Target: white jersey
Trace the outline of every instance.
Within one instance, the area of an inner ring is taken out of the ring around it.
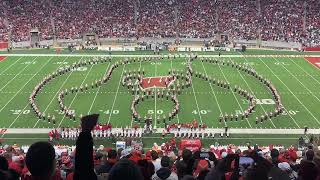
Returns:
[[[69,130],[68,134],[68,138],[72,138],[73,132],[72,131],[74,130]]]
[[[76,138],[77,136],[77,131],[75,130],[73,130],[73,137]]]
[[[65,136],[65,132],[63,131],[61,131],[61,137],[63,140]]]

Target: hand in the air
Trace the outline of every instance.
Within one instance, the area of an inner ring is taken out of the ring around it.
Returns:
[[[93,130],[93,129],[96,125],[98,121],[99,114],[94,114],[86,116],[85,116],[81,118],[81,125],[82,131],[89,131],[89,132]]]

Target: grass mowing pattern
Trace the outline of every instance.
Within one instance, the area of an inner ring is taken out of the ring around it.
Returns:
[[[233,58],[229,59],[239,63],[248,63],[256,69],[258,73],[271,80],[280,93],[283,104],[286,110],[285,114],[261,124],[255,125],[254,120],[255,116],[274,109],[274,105],[263,104],[256,107],[256,113],[246,121],[234,122],[227,121],[227,126],[237,128],[297,128],[307,126],[311,128],[320,128],[320,112],[318,108],[320,104],[320,71],[301,58],[278,57],[274,58],[260,58],[256,57],[244,58]],[[0,79],[1,87],[0,96],[0,127],[11,128],[26,128],[41,127],[52,128],[55,126],[42,120],[38,120],[28,104],[28,98],[32,90],[43,77],[61,67],[78,61],[83,57],[30,57],[7,57],[5,61],[0,62]],[[79,114],[96,113],[101,113],[100,123],[110,122],[115,127],[128,126],[132,124],[130,107],[133,96],[122,84],[118,87],[121,76],[123,70],[136,70],[140,67],[146,71],[146,77],[161,76],[166,76],[171,68],[185,70],[185,58],[177,58],[175,59],[166,59],[160,62],[144,62],[131,64],[117,68],[109,82],[98,89],[93,89],[86,92],[66,96],[65,103]],[[247,101],[230,91],[211,85],[207,82],[197,78],[193,78],[193,88],[186,89],[178,97],[182,110],[172,122],[186,123],[196,119],[205,123],[210,127],[225,127],[217,121],[220,113],[235,113],[247,108]],[[110,64],[105,64],[89,66],[64,75],[55,79],[43,89],[37,99],[41,111],[45,110],[46,114],[55,115],[57,122],[56,126],[78,126],[79,122],[75,122],[60,115],[58,103],[56,97],[58,91],[82,84],[88,84],[102,77],[108,68]],[[228,81],[233,86],[237,84],[248,91],[253,92],[258,99],[271,99],[271,93],[253,77],[230,67],[207,64],[200,61],[194,61],[192,66],[195,71],[202,72],[214,77]],[[157,104],[151,100],[139,105],[138,109],[145,113],[157,113],[155,117],[171,111],[172,105],[157,99]],[[112,63],[122,58],[113,58]],[[157,124],[161,128],[164,124]]]

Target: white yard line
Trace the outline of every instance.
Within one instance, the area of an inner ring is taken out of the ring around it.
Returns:
[[[44,111],[42,112],[46,112],[47,110],[50,106],[54,100],[55,98],[61,90],[66,82],[67,82],[70,77],[73,73],[75,71],[71,71],[70,73],[64,81],[62,85],[60,87],[58,91],[57,90],[55,94],[49,103],[46,107]],[[33,127],[33,128],[36,127],[37,124],[39,123],[40,119],[38,119],[34,126]],[[66,57],[63,62],[67,59]],[[58,66],[60,67],[63,65]],[[82,59],[81,57],[80,61]]]
[[[319,125],[320,123],[320,122],[313,114],[300,100],[289,88],[283,81],[279,78],[267,64],[263,62],[264,61],[260,58],[258,58],[270,71],[273,75],[274,74],[277,79],[286,87],[289,91],[297,100],[309,113],[316,121]]]
[[[287,113],[289,116],[293,121],[298,128],[300,128],[300,126],[296,121],[291,115],[290,113]],[[251,68],[253,68],[253,67],[249,62],[247,59],[247,58],[244,57],[244,58]],[[254,93],[249,86],[247,82],[246,83],[252,93],[254,94]],[[258,104],[263,108],[264,112],[266,112],[261,104]],[[271,121],[273,125],[272,118],[271,120]],[[287,112],[286,108],[285,109]]]
[[[230,91],[231,91],[234,97],[238,104],[238,105],[242,112],[244,112],[244,111],[235,95],[235,94],[230,86]],[[218,66],[223,76],[227,83],[229,83],[229,82],[226,77],[219,63],[218,62]],[[247,118],[246,119],[246,120],[250,128],[252,128],[252,126]]]
[[[176,117],[177,115],[178,125],[180,123],[179,114],[178,112],[177,114]],[[171,71],[173,68],[173,62],[172,58],[170,59],[171,63]]]
[[[191,84],[191,85],[193,92],[193,93],[195,100],[198,112],[200,119],[202,125],[203,123],[202,118],[199,107],[198,102],[196,97],[195,92],[193,85],[193,81]]]
[[[99,92],[101,88],[101,86],[99,86],[97,92],[96,90],[95,96],[92,102],[88,112],[87,115],[89,115],[90,114],[96,99]],[[105,76],[107,74],[109,67],[111,63],[111,61],[108,65],[104,74]]]
[[[320,81],[315,78],[315,77],[308,73],[308,71],[307,71],[303,68],[297,63],[293,60],[294,59],[288,58],[296,65],[309,76],[313,79],[319,84],[320,84]]]
[[[140,61],[139,64],[139,73],[142,66],[142,61]],[[134,119],[132,118],[131,122],[130,127],[132,127]],[[135,96],[137,95],[137,90],[135,93]],[[134,97],[134,98],[135,98],[135,97]]]
[[[38,72],[34,74],[29,80],[26,84],[28,84],[33,78],[34,77],[46,66],[47,66],[50,61],[51,61],[53,57],[51,57],[48,61],[48,62],[43,65],[39,70],[40,71],[36,71]],[[8,128],[11,128],[18,118],[23,114],[22,112],[29,106],[29,102],[28,102],[21,112],[12,122],[9,126]],[[3,133],[2,138],[4,135]]]
[[[156,94],[157,89],[155,86],[154,90],[155,94],[154,95],[155,99],[154,106],[154,112],[155,116],[154,121],[154,129],[158,128],[157,127],[157,92]],[[158,76],[156,75],[157,73],[157,63],[153,63],[155,64],[155,73],[154,77]]]
[[[212,83],[209,83],[210,87],[215,99],[216,103],[218,106],[220,113],[219,117],[220,116],[224,114],[223,113],[220,105],[215,93],[211,84]],[[207,77],[208,75],[203,62],[201,60],[202,66],[206,75]],[[226,120],[225,122],[224,120],[224,125],[227,126]]]
[[[110,121],[114,107],[116,100],[119,90],[121,82],[121,77],[122,79],[123,74],[126,64],[124,64],[123,67],[120,77],[117,89],[114,100],[112,106],[110,113],[110,115],[108,119],[108,122],[107,122],[109,125]]]
[[[18,94],[28,83],[29,82],[33,79],[31,78],[27,81],[28,82],[23,85],[25,86],[21,86],[23,87],[18,90],[20,91],[17,91],[13,97],[0,109],[0,111],[1,113],[3,109],[15,98]]]
[[[80,86],[83,86],[86,80],[92,69],[96,64],[92,64],[90,69],[87,73]],[[80,90],[78,90],[72,100],[69,106],[68,105],[68,109],[70,109],[79,93]],[[63,116],[63,117],[58,126],[59,129],[66,116]]]
[[[309,91],[310,94],[316,99],[320,102],[320,99],[316,96],[315,96],[313,92],[311,92],[309,88],[304,85],[296,76],[295,77],[293,73],[292,75],[292,72],[287,69],[284,65],[280,63],[283,68],[293,77],[308,91]],[[272,58],[274,59],[278,62],[279,62],[276,58]]]
[[[21,57],[19,58],[13,63],[9,66],[3,71],[0,73],[0,75],[2,75],[14,65],[19,61],[21,61],[19,60],[23,58]]]
[[[9,81],[3,86],[2,87],[0,90],[1,91],[9,84],[16,79],[16,77],[20,74],[28,67],[39,57],[35,57],[32,61],[33,62],[27,65],[21,70],[20,70],[18,74],[17,74]]]

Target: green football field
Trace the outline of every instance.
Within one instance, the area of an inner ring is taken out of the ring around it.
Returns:
[[[212,64],[196,60],[192,62],[192,70],[230,83],[231,87],[238,86],[255,95],[258,103],[254,112],[248,119],[237,121],[230,121],[219,123],[219,114],[236,114],[244,111],[248,106],[248,101],[233,91],[219,87],[196,77],[192,77],[192,86],[183,90],[177,97],[180,104],[180,112],[170,123],[185,123],[192,122],[195,118],[200,124],[205,123],[208,127],[219,128],[227,126],[233,128],[302,128],[306,126],[310,128],[320,128],[320,70],[301,57],[237,57],[230,55],[226,57],[218,57],[219,60],[230,60],[240,64],[245,64],[253,68],[260,74],[271,81],[280,93],[281,98],[285,111],[282,115],[262,123],[255,124],[255,117],[275,109],[273,98],[269,90],[255,78],[240,70],[227,66]],[[51,56],[9,56],[4,60],[0,62],[0,128],[39,128],[74,127],[79,125],[79,118],[75,121],[69,119],[60,112],[57,97],[60,91],[73,87],[92,83],[101,78],[115,61],[121,61],[126,57],[113,57],[111,62],[86,66],[58,77],[45,86],[37,97],[36,102],[41,111],[56,117],[56,125],[43,120],[39,120],[31,109],[28,100],[33,89],[44,77],[60,68],[82,60],[92,58],[87,56]],[[185,71],[187,58],[165,58],[163,60],[150,62],[138,62],[120,66],[114,71],[110,80],[98,88],[91,88],[87,91],[69,94],[65,98],[65,104],[71,109],[75,111],[77,115],[81,114],[100,113],[100,123],[111,123],[113,127],[122,127],[131,126],[138,123],[132,120],[130,107],[134,96],[126,87],[122,86],[121,80],[124,72],[142,69],[146,72],[146,77],[152,77],[167,76],[172,69]],[[154,119],[160,118],[172,111],[173,103],[162,98],[150,98],[138,104],[137,109],[142,116],[150,116]],[[154,121],[152,126],[159,128],[165,125],[161,122]]]

